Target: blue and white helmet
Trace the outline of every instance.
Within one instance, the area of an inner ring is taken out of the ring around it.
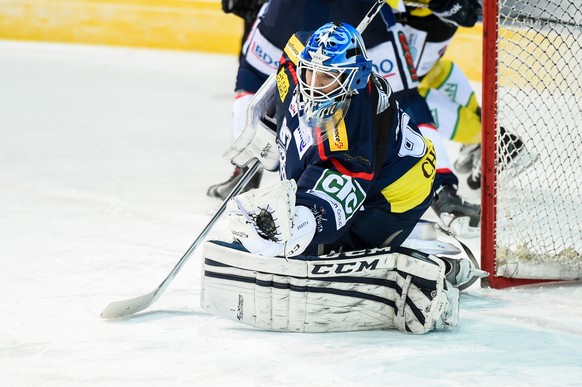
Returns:
[[[333,115],[343,104],[345,100],[367,85],[372,69],[372,63],[367,56],[361,35],[354,27],[345,23],[327,23],[312,34],[303,51],[299,55],[297,68],[299,81],[299,89],[302,99],[305,104],[304,112],[308,121],[314,118],[325,118]]]

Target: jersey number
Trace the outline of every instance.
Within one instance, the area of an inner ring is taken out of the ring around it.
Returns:
[[[418,158],[424,155],[426,151],[426,143],[424,138],[418,131],[413,129],[408,125],[410,118],[406,113],[402,113],[400,123],[400,131],[402,135],[402,139],[401,146],[399,152],[399,157],[410,156]]]

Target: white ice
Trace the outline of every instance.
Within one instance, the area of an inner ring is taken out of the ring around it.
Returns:
[[[459,327],[419,336],[390,331],[317,334],[274,333],[261,331],[204,313],[199,306],[201,251],[196,251],[161,298],[146,311],[125,319],[107,322],[98,316],[109,302],[145,294],[160,284],[211,217],[213,209],[205,197],[206,187],[227,177],[232,169],[220,155],[229,142],[230,113],[236,64],[236,57],[192,53],[2,41],[0,47],[0,386],[383,386],[394,385],[465,386],[533,386],[582,385],[582,284],[573,282],[502,290],[482,289],[475,285],[462,294]],[[213,232],[224,237],[224,227],[219,223]]]

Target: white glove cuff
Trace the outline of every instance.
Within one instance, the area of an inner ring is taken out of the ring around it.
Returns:
[[[307,207],[301,206],[295,206],[295,213],[291,238],[286,242],[285,252],[286,256],[294,256],[299,255],[304,252],[311,242],[316,232],[316,220],[314,215]]]

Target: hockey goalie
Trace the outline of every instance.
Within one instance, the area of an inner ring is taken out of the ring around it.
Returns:
[[[256,94],[248,109],[246,127],[225,153],[238,167],[258,162],[267,170],[279,172],[280,182],[235,196],[227,205],[228,224],[234,238],[233,242],[210,241],[205,243],[201,304],[204,310],[262,329],[298,332],[318,332],[391,329],[414,333],[424,333],[458,324],[459,292],[483,275],[466,247],[421,218],[433,200],[436,158],[432,143],[424,137],[408,116],[400,110],[387,81],[374,73],[359,32],[347,23],[328,23],[313,33],[297,33],[290,40],[284,51],[277,74],[270,77]]]

